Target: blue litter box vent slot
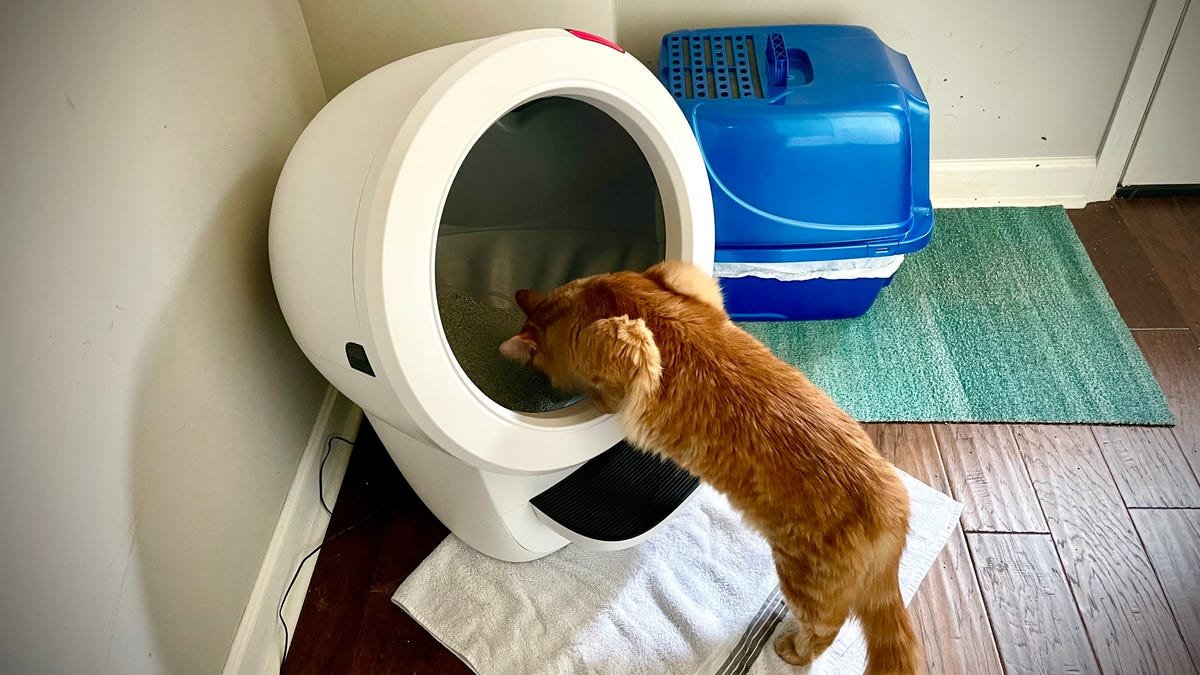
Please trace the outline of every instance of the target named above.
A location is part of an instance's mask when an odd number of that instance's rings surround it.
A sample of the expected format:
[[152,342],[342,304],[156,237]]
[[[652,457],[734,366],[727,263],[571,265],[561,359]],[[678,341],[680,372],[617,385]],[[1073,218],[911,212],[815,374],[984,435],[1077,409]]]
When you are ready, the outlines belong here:
[[[688,37],[669,35],[667,39],[666,60],[660,66],[673,96],[680,99],[762,99],[763,95],[753,37],[742,32]],[[784,65],[786,78],[786,51]]]

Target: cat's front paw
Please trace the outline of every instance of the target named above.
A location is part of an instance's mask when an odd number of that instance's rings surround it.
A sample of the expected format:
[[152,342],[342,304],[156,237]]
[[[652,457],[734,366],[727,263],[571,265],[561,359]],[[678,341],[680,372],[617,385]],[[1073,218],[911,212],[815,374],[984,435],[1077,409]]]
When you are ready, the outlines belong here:
[[801,655],[796,649],[796,641],[797,633],[794,631],[787,631],[779,636],[774,643],[775,650],[782,660],[789,664],[796,666],[806,666],[812,659]]

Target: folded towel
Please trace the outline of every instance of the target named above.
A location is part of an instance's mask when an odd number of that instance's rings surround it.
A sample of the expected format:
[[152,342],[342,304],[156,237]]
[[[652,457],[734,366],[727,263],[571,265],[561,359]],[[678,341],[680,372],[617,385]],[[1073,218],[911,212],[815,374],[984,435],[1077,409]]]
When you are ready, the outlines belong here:
[[[721,495],[703,485],[689,504],[659,532],[634,548],[613,552],[595,552],[572,546],[530,563],[505,563],[480,554],[451,535],[401,584],[392,599],[476,672],[488,674],[587,673],[690,673],[797,672],[776,656],[767,639],[786,612],[778,598],[778,585],[767,544],[745,525]],[[910,598],[954,528],[961,507],[955,501],[901,472],[910,493],[913,515],[900,577],[906,600]],[[814,670],[840,673],[862,671],[862,635],[848,624],[833,647],[814,666]]]

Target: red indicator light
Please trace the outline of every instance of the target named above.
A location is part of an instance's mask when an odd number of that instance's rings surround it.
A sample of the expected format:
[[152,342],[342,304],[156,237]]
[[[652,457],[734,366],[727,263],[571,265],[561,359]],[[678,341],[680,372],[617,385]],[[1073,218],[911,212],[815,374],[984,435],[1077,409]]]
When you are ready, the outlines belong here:
[[606,46],[619,52],[624,53],[625,51],[620,45],[606,38],[594,34],[579,30],[573,29],[565,29],[571,34],[578,38],[598,43]]

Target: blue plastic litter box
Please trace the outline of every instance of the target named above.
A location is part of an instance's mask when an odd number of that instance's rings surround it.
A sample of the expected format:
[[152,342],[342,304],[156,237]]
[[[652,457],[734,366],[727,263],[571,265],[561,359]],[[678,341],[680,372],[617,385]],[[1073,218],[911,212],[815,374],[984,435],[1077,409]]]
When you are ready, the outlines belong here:
[[[926,246],[933,230],[933,214],[929,198],[929,109],[907,57],[887,47],[872,30],[857,26],[806,25],[725,28],[671,32],[662,38],[659,75],[689,120],[705,159],[712,187],[716,222],[716,261],[730,314],[738,320],[800,320],[846,318],[864,314],[891,278],[826,276],[797,280],[771,277],[770,266],[853,261],[911,253]],[[723,273],[727,267],[746,264],[762,267],[752,274],[732,278]]]

